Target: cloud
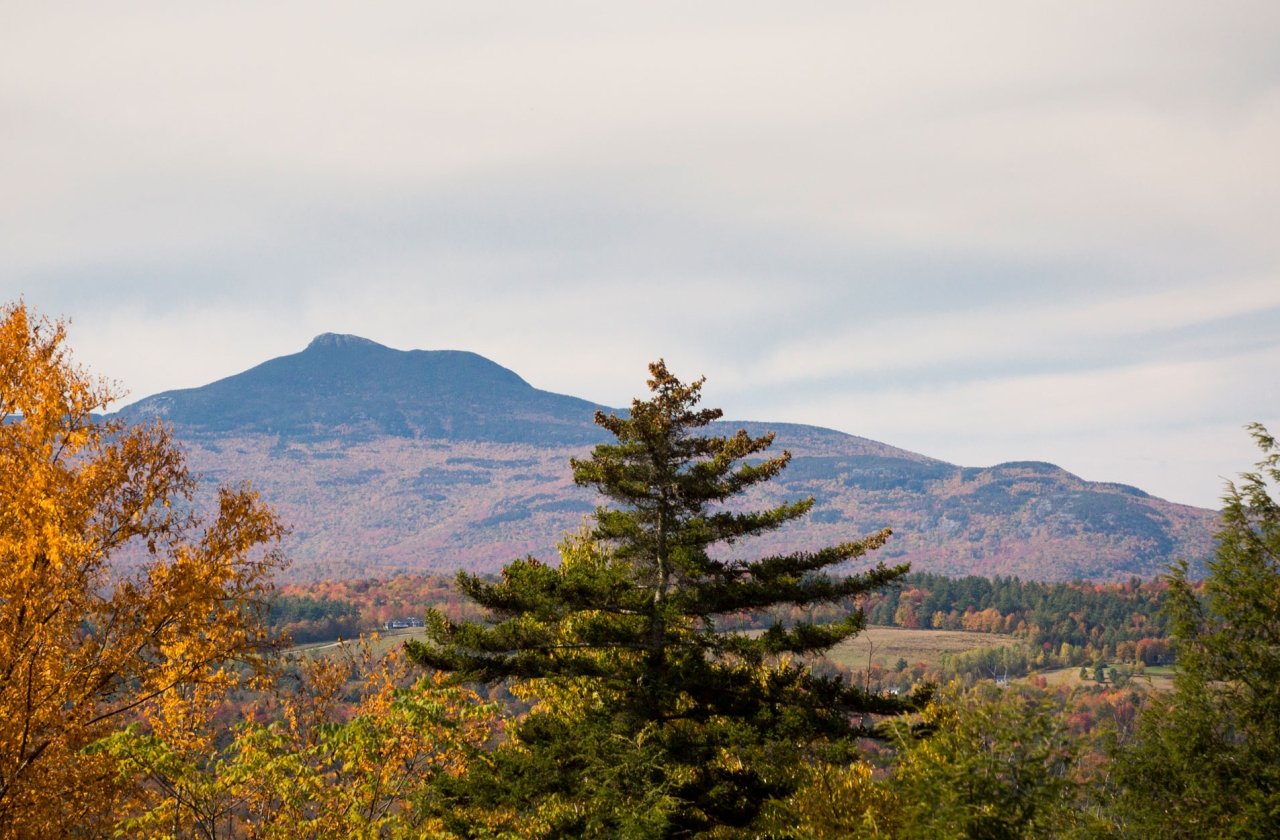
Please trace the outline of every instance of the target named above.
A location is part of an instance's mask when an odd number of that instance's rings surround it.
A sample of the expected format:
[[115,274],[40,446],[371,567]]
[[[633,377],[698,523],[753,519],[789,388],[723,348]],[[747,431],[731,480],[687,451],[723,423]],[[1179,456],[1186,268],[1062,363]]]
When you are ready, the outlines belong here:
[[[836,239],[853,236],[909,247],[1067,256],[1160,239],[1174,246],[1192,229],[1210,245],[1272,249],[1261,211],[1276,197],[1275,143],[1280,120],[1271,50],[1277,15],[1259,3],[1214,8],[1145,4],[1121,10],[1100,3],[1035,14],[1003,3],[978,4],[961,15],[924,3],[885,11],[816,5],[776,13],[710,4],[697,13],[660,6],[631,14],[554,4],[536,13],[492,5],[460,12],[439,4],[393,5],[377,15],[355,4],[315,8],[287,3],[269,7],[143,5],[132,15],[79,13],[73,18],[39,6],[16,16],[0,82],[0,99],[21,129],[5,134],[9,204],[37,217],[40,230],[75,236],[82,257],[237,244],[315,208],[429,194],[443,184],[479,186],[553,172],[605,204],[617,200],[785,231],[801,228]],[[38,267],[58,258],[51,236],[28,258]],[[37,249],[43,239],[27,224],[17,253]]]
[[1234,475],[1254,462],[1252,448],[1242,426],[1255,419],[1278,426],[1275,406],[1280,404],[1280,385],[1257,373],[1280,366],[1280,344],[1212,359],[1127,364],[1100,370],[1031,373],[921,385],[910,379],[878,388],[825,388],[806,397],[802,410],[773,409],[771,419],[828,425],[964,465],[983,466],[1010,460],[1050,460],[1089,479],[1138,483],[1146,490],[1181,502],[1212,506],[1220,495],[1221,477]]
[[[770,354],[751,373],[751,380],[769,383],[817,381],[866,376],[878,379],[908,376],[915,381],[984,377],[994,369],[1012,369],[1064,367],[1089,370],[1131,364],[1135,357],[1179,354],[1183,343],[1197,356],[1237,351],[1239,342],[1280,345],[1280,337],[1268,328],[1280,319],[1280,286],[1270,277],[1265,280],[1238,279],[1223,285],[1206,284],[1145,291],[1118,290],[1107,294],[1063,295],[1055,301],[1035,304],[985,300],[982,305],[925,314],[906,310],[884,317],[871,317],[845,331],[816,336],[796,335],[774,345]],[[1224,322],[1244,323],[1259,312],[1270,316],[1248,331],[1222,329]],[[1195,334],[1199,326],[1211,328],[1211,345],[1181,337]]]

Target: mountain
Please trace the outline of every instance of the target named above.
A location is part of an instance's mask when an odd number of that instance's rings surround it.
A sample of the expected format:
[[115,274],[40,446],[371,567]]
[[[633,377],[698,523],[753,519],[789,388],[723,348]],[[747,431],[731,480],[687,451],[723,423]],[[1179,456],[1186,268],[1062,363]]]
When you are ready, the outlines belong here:
[[253,434],[277,435],[291,441],[329,440],[337,436],[349,442],[373,440],[383,436],[510,443],[535,440],[547,443],[589,443],[604,439],[590,420],[597,406],[583,400],[537,390],[513,372],[473,353],[460,351],[398,351],[360,337],[328,333],[317,336],[303,352],[270,360],[249,370],[202,387],[161,393],[125,407],[119,415],[133,421],[161,417],[185,432],[204,435]]
[[[398,351],[359,337],[324,334],[304,349],[202,387],[161,393],[123,408],[118,415],[133,422],[161,418],[172,425],[208,495],[217,484],[250,480],[293,528],[286,544],[294,578],[383,576],[403,571],[492,571],[526,553],[554,560],[554,546],[566,531],[580,526],[599,500],[572,482],[568,462],[608,437],[592,423],[595,403],[536,389],[513,372],[473,353],[453,351]],[[1046,580],[1081,578],[1104,580],[1158,574],[1178,557],[1197,562],[1211,554],[1215,512],[1167,502],[1125,485],[1089,482],[1044,462],[1013,462],[985,468],[962,467],[864,438],[807,425],[726,421],[717,431],[773,432],[794,458],[783,474],[743,503],[766,504],[811,495],[816,502],[812,516],[781,531],[742,544],[752,554],[820,547],[887,526],[896,534],[876,558],[949,574],[1011,575]]]

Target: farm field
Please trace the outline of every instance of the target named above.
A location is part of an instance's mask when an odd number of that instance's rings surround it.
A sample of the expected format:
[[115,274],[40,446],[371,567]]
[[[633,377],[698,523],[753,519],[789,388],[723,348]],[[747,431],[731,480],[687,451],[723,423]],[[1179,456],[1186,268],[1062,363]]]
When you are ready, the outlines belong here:
[[[378,631],[375,637],[371,633],[363,637],[368,640],[370,651],[376,656],[380,656],[400,646],[410,638],[420,639],[425,636],[425,629],[420,627],[393,631]],[[358,640],[349,640],[316,642],[291,647],[285,651],[287,655],[301,656],[330,655],[344,648],[358,643]]]
[[[1173,691],[1173,668],[1168,665],[1158,667],[1148,667],[1143,674],[1132,676],[1127,686],[1160,692]],[[1060,686],[1079,686],[1094,687],[1099,684],[1092,679],[1080,679],[1080,667],[1072,667],[1039,672],[1035,676],[1044,678],[1049,687]]]
[[855,670],[867,667],[869,662],[891,667],[901,658],[912,664],[923,662],[930,666],[937,665],[943,654],[953,654],[981,648],[1020,645],[1021,641],[1011,636],[964,631],[911,629],[881,626],[871,626],[854,638],[834,647],[827,655],[827,659]]
[[[866,668],[869,660],[891,668],[900,657],[913,664],[923,662],[930,666],[936,665],[944,654],[952,654],[987,647],[1020,645],[1021,641],[1010,636],[964,631],[910,629],[880,626],[871,626],[854,638],[833,648],[827,655],[828,659],[852,669]],[[369,643],[373,654],[381,655],[400,646],[407,639],[423,637],[425,632],[421,627],[380,633]],[[336,652],[342,645],[334,641],[301,645],[290,649],[289,653],[297,655],[311,655]],[[1062,669],[1074,673],[1079,669]]]

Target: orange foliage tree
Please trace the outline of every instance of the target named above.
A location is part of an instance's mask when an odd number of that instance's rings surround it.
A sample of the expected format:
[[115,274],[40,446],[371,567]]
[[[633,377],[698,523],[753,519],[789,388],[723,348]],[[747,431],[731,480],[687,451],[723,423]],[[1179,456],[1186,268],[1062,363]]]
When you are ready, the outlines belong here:
[[[37,316],[19,303],[0,308],[0,836],[65,836],[73,825],[83,828],[110,817],[99,812],[113,797],[119,769],[110,753],[86,748],[133,717],[157,720],[171,741],[196,730],[218,695],[267,665],[266,636],[257,614],[280,556],[275,546],[283,527],[248,487],[220,490],[216,516],[204,523],[191,512],[194,482],[164,426],[129,427],[94,417],[121,395],[109,384],[90,377],[71,362],[65,347],[65,324]],[[128,574],[111,562],[123,553],[135,560]]]

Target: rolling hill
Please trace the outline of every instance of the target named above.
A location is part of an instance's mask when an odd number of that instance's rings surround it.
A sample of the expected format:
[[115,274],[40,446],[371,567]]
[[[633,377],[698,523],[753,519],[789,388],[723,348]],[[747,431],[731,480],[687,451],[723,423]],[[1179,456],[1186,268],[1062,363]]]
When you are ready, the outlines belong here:
[[[218,484],[250,480],[293,528],[286,544],[293,579],[381,576],[403,571],[493,571],[525,553],[554,560],[554,547],[565,531],[580,526],[598,500],[572,483],[568,461],[608,437],[592,423],[595,403],[536,389],[515,373],[473,353],[454,351],[398,351],[359,337],[324,334],[304,349],[202,387],[159,393],[121,409],[118,416],[138,423],[158,417],[171,424],[208,493]],[[1035,580],[1110,579],[1158,574],[1177,557],[1197,562],[1211,554],[1215,512],[1167,502],[1125,485],[1089,482],[1045,462],[1015,462],[982,468],[958,466],[861,437],[806,425],[725,422],[723,430],[776,431],[778,446],[794,454],[788,470],[747,504],[814,496],[816,509],[807,520],[735,548],[753,554],[825,546],[887,525],[896,535],[877,558],[947,574],[1017,575]]]

